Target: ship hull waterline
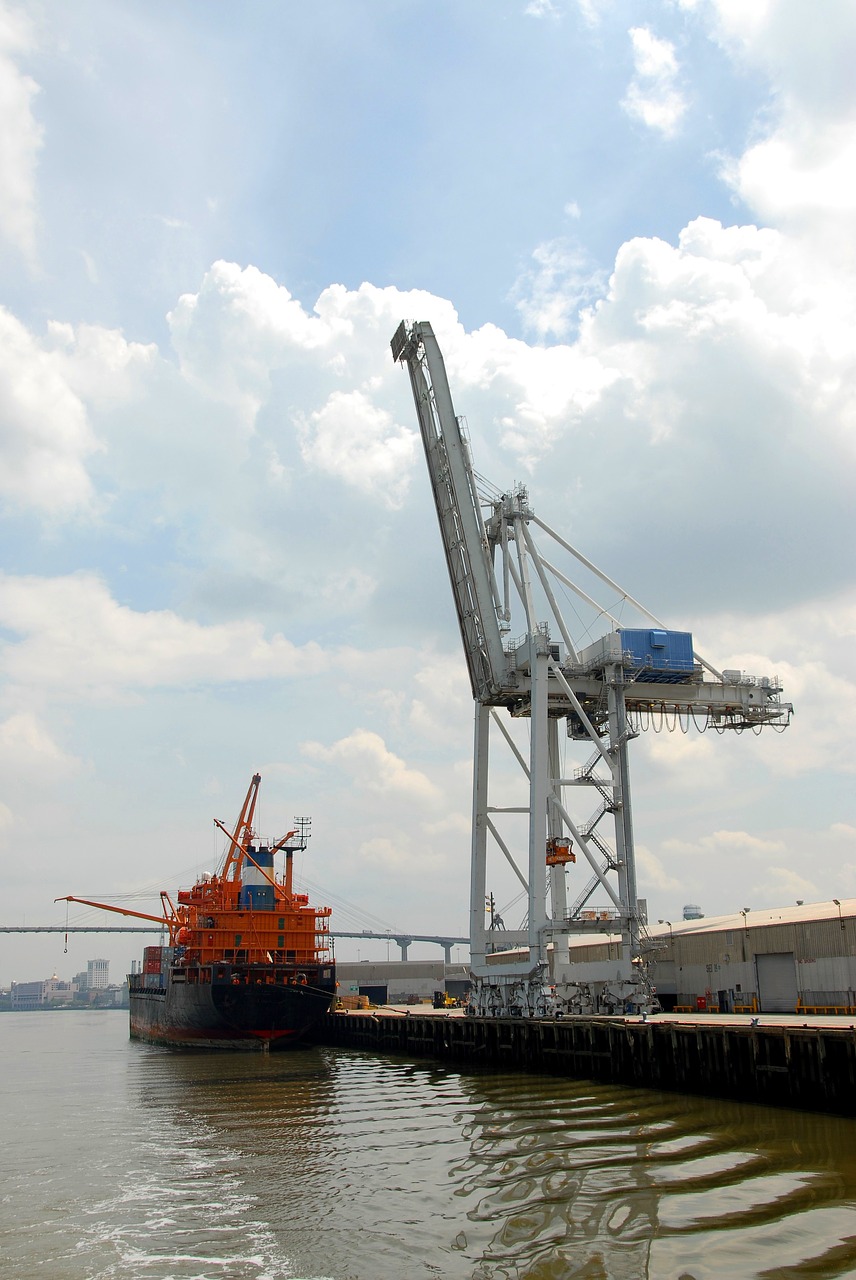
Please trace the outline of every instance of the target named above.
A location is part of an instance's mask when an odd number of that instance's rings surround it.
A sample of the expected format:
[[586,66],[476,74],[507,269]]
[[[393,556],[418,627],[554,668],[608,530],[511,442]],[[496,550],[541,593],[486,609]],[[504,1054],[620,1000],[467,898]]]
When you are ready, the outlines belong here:
[[172,1048],[280,1051],[299,1043],[303,1035],[330,1010],[335,994],[335,983],[275,985],[260,983],[234,984],[201,982],[191,984],[176,982],[172,974],[166,974],[166,986],[136,988],[130,991],[130,1038]]

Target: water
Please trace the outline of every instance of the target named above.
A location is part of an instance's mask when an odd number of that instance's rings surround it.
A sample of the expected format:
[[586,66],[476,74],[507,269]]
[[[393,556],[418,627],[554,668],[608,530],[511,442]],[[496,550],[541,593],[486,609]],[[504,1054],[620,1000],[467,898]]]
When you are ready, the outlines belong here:
[[465,1072],[422,1061],[313,1049],[282,1055],[179,1055],[128,1041],[126,1012],[4,1014],[0,1019],[0,1075],[4,1094],[0,1194],[0,1276],[24,1280],[392,1280],[752,1280],[818,1280],[856,1275],[856,1121],[538,1076]]

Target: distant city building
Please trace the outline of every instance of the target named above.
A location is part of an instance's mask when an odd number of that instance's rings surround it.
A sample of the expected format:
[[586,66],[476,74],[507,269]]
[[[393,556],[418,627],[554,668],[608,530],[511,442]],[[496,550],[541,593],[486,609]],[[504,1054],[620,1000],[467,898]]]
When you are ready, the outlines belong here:
[[695,920],[704,918],[704,914],[699,906],[695,904],[688,904],[683,907],[683,920]]
[[87,991],[105,990],[109,984],[109,961],[105,959],[95,959],[87,961]]
[[77,994],[77,987],[73,982],[61,981],[54,975],[45,982],[45,1002],[49,1004],[68,1004],[72,1002]]
[[32,982],[18,983],[12,982],[11,987],[11,1006],[13,1010],[37,1009],[43,1006],[45,1002],[44,992],[45,982]]
[[73,1001],[78,989],[76,983],[61,981],[54,975],[50,978],[41,982],[11,983],[11,1009],[16,1010],[34,1010],[50,1005],[69,1004]]

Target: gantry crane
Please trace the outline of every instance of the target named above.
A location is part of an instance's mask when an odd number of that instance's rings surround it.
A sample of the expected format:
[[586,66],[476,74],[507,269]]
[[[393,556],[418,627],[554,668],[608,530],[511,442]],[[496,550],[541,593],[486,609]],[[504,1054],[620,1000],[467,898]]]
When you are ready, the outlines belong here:
[[[524,485],[501,493],[476,476],[461,421],[455,415],[443,358],[430,323],[403,321],[391,341],[392,357],[408,368],[475,704],[474,772],[470,906],[471,964],[475,985],[472,1007],[477,1013],[538,1015],[557,1007],[566,1012],[647,1006],[649,995],[643,943],[644,917],[637,894],[628,754],[628,743],[652,723],[736,731],[787,726],[792,710],[775,678],[746,676],[741,671],[719,671],[694,652],[690,633],[671,630],[534,513]],[[494,856],[502,855],[521,885],[528,905],[525,929],[509,931],[492,911],[490,927],[485,924],[488,848]],[[534,540],[536,528],[643,621],[629,630],[574,579],[547,559]],[[491,804],[491,730],[498,731],[528,783],[528,806]],[[558,595],[570,591],[613,627],[597,641],[578,648],[559,607]],[[600,964],[570,964],[569,934],[609,934],[615,941],[616,959]],[[528,823],[528,856],[524,865],[501,831],[501,814],[522,812]],[[559,728],[563,723],[568,740],[588,744],[589,758],[569,777],[562,777]],[[585,822],[571,816],[564,792],[585,787],[595,796],[595,810]],[[590,876],[569,907],[567,897],[567,869],[580,851]],[[530,720],[528,759],[517,743],[508,724],[508,716]],[[592,910],[590,903],[599,892],[609,904]],[[510,639],[518,618],[523,629],[519,639]],[[612,840],[603,833],[612,818]]]

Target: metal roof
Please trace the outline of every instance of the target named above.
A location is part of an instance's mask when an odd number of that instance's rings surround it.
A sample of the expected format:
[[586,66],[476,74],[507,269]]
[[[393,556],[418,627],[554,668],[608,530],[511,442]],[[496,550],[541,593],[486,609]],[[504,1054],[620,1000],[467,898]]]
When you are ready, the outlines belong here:
[[[722,932],[735,930],[752,929],[781,924],[808,923],[830,920],[838,921],[840,904],[841,920],[847,920],[856,917],[856,898],[840,899],[838,904],[833,900],[786,907],[747,909],[745,916],[742,910],[732,914],[706,917],[700,919],[650,922],[647,927],[647,935],[651,938],[665,938]],[[619,941],[616,936],[603,933],[570,935],[570,949]]]
[[669,936],[670,927],[672,935],[685,935],[748,928],[755,928],[777,924],[806,923],[828,920],[848,919],[856,916],[856,898],[851,898],[798,905],[783,907],[740,910],[732,914],[689,920],[649,923],[647,931],[650,936]]

